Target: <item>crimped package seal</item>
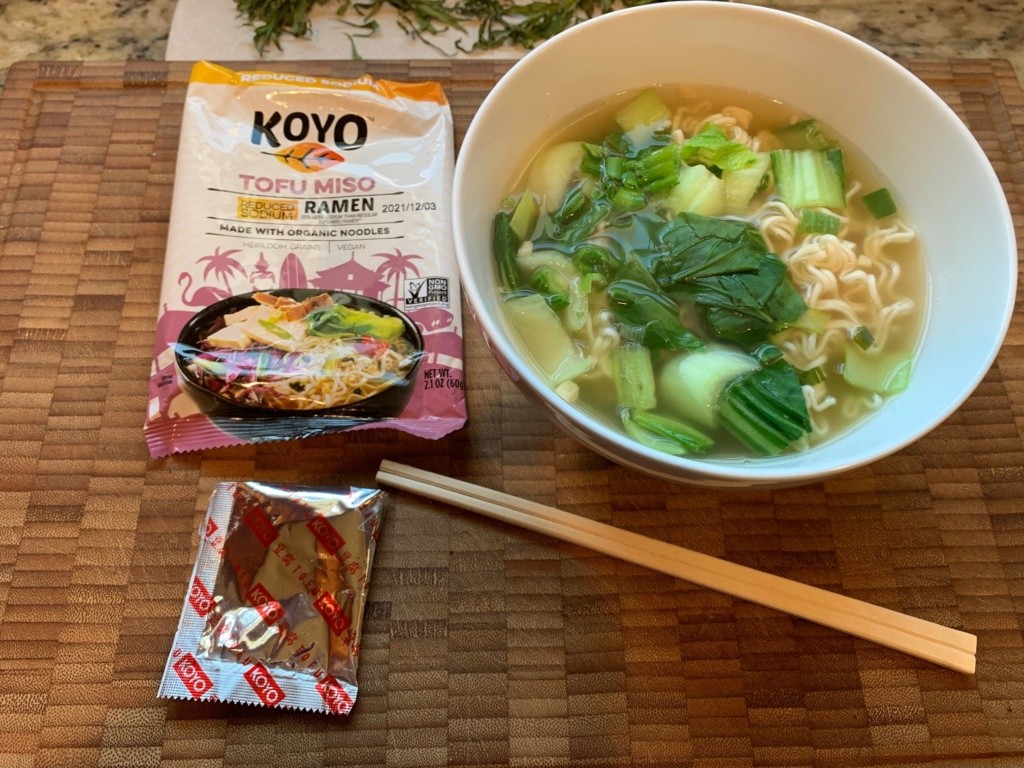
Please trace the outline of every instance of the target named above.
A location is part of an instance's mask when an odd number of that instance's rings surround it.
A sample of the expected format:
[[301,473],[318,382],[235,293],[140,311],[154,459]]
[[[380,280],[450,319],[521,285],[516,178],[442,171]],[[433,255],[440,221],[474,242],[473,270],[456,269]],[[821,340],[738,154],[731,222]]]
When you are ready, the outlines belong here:
[[381,490],[357,488],[338,490],[278,486],[255,482],[220,483],[210,500],[195,566],[179,623],[159,689],[159,697],[249,704],[337,714],[347,714],[356,702],[359,643],[375,546],[389,496]]

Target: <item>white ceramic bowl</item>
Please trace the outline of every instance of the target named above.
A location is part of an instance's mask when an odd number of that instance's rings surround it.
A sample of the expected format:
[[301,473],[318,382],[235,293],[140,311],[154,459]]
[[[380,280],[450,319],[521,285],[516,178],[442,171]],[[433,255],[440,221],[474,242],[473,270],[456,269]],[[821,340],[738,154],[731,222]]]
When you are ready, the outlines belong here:
[[[915,441],[941,423],[970,395],[992,364],[1005,335],[1012,312],[1017,272],[1015,239],[1010,213],[998,180],[979,145],[952,110],[928,87],[885,55],[843,33],[795,15],[753,6],[713,2],[683,2],[649,5],[611,13],[576,26],[541,45],[516,64],[488,95],[467,131],[456,165],[453,208],[456,251],[466,295],[480,333],[503,368],[556,422],[593,449],[614,461],[674,480],[718,487],[788,486],[813,481],[877,460]],[[910,387],[861,424],[807,452],[745,462],[673,457],[645,448],[588,416],[550,391],[511,332],[500,309],[490,238],[491,219],[521,168],[555,126],[588,105],[657,84],[708,84],[741,89],[781,101],[834,127],[880,169],[900,199],[901,209],[920,232],[930,281],[929,310]]]

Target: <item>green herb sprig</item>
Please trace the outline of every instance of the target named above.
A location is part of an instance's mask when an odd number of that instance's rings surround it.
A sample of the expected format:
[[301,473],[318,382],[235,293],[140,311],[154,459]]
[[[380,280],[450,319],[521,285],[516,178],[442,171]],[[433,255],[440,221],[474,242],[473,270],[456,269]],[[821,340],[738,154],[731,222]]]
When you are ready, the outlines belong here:
[[[650,4],[661,0],[537,0],[521,3],[504,0],[313,0],[236,0],[237,13],[254,29],[253,44],[261,55],[272,46],[280,49],[282,35],[305,37],[311,32],[311,13],[316,6],[336,3],[338,16],[348,25],[363,30],[365,34],[349,35],[354,59],[358,57],[353,37],[366,37],[378,30],[379,24],[375,18],[382,8],[390,6],[397,12],[399,28],[408,36],[418,40],[446,55],[462,52],[488,50],[508,45],[529,49],[580,21],[620,8]],[[465,22],[479,23],[477,38],[468,48],[461,41],[455,42],[456,51],[443,51],[432,38],[451,29],[466,33]]]

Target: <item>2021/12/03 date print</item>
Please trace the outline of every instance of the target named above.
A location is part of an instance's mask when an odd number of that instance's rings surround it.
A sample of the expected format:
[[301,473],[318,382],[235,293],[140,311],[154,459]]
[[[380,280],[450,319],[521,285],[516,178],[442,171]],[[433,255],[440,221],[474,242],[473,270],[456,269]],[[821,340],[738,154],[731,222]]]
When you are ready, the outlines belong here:
[[384,203],[381,207],[381,213],[401,213],[423,211],[432,211],[437,210],[437,203],[430,201],[418,201],[416,202],[404,202]]

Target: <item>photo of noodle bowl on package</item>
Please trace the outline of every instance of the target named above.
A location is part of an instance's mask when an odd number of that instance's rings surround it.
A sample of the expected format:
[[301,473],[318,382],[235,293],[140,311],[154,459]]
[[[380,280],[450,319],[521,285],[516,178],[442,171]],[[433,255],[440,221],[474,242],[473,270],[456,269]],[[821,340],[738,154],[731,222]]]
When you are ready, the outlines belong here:
[[408,402],[422,356],[422,334],[406,315],[385,303],[352,294],[304,289],[251,292],[223,300],[198,313],[182,330],[175,353],[179,373],[196,397],[212,398],[227,409],[293,413],[340,411],[380,418],[397,416]]
[[346,78],[267,71],[238,71],[201,61],[193,66],[184,104],[153,353],[145,434],[152,457],[196,450],[313,437],[351,430],[387,428],[434,440],[463,427],[467,416],[460,282],[454,255],[450,210],[454,168],[454,132],[450,105],[439,83],[378,80],[368,75]]

